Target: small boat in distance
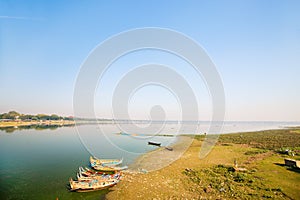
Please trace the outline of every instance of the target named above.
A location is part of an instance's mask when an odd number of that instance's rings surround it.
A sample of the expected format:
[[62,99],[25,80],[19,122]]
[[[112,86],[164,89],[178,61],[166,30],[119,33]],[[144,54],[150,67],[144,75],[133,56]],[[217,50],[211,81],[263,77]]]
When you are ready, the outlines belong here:
[[93,167],[97,165],[110,166],[115,166],[119,165],[123,162],[123,158],[121,159],[101,159],[91,156],[90,157],[90,165]]
[[148,144],[148,145],[161,146],[161,143],[149,141]]
[[130,134],[129,133],[121,132],[118,134],[123,135],[129,136]]

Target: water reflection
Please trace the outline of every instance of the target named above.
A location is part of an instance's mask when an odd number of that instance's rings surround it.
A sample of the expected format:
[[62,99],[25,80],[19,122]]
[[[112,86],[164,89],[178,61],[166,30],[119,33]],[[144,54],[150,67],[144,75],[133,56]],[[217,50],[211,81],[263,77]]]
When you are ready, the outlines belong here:
[[31,129],[38,130],[43,130],[47,129],[51,130],[55,130],[60,127],[63,127],[70,126],[68,127],[75,126],[75,124],[66,124],[62,125],[44,124],[37,124],[35,125],[18,126],[4,127],[0,127],[0,131],[3,131],[7,133],[13,133],[14,131],[25,130]]

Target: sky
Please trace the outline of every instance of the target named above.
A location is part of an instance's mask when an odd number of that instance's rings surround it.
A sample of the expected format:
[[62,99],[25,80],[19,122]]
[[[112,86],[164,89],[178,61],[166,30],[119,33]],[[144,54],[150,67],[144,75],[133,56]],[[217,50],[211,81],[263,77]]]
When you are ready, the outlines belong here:
[[[300,121],[300,12],[300,1],[252,1],[157,1],[12,1],[0,0],[0,113],[15,110],[22,113],[55,113],[66,116],[73,115],[73,94],[77,76],[84,61],[96,46],[108,38],[126,30],[147,27],[157,27],[175,30],[190,37],[203,47],[214,63],[222,79],[226,100],[226,120],[251,121]],[[210,94],[203,79],[195,74],[191,66],[176,57],[163,52],[151,51],[141,51],[124,56],[111,66],[100,81],[95,94],[95,112],[97,117],[108,118],[113,117],[111,104],[114,88],[125,74],[136,66],[151,62],[167,64],[184,77],[194,90],[199,106],[199,120],[210,120],[212,114]],[[133,119],[149,119],[152,106],[159,105],[164,108],[168,119],[177,119],[180,115],[180,101],[167,89],[154,85],[139,88],[129,101],[128,112]]]

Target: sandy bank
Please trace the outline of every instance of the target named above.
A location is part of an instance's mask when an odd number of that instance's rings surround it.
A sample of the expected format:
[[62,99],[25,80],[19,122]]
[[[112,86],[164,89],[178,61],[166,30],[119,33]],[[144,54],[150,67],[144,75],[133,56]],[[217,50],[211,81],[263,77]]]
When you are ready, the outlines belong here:
[[171,151],[165,148],[166,147],[161,147],[145,154],[136,159],[134,163],[129,166],[130,172],[146,171],[148,172],[158,170],[169,165],[181,157],[182,155],[188,148],[191,144],[193,140],[192,137],[184,136],[179,136],[176,142],[171,146],[173,150]]
[[75,121],[66,120],[60,121],[62,120],[50,120],[48,121],[42,121],[44,122],[36,121],[18,121],[4,122],[0,122],[0,128],[13,127],[31,126],[38,125],[51,125],[55,126],[55,125],[59,126],[70,125],[75,125]]

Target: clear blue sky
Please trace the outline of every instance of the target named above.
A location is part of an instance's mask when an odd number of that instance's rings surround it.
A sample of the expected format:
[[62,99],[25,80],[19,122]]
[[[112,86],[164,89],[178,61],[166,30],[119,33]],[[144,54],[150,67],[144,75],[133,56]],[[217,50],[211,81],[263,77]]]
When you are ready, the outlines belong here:
[[[300,11],[300,5],[299,1],[179,1],[29,1],[10,1],[0,0],[0,112],[15,110],[26,113],[56,113],[64,115],[73,115],[72,100],[74,85],[81,64],[92,49],[105,39],[122,31],[134,28],[149,27],[158,27],[174,29],[191,37],[204,47],[216,65],[222,77],[226,96],[226,120],[300,120]],[[160,102],[166,103],[171,98],[158,88],[146,88],[136,99],[136,106],[131,104],[133,115],[135,109],[141,112],[148,112],[148,107],[154,99],[149,98],[149,94],[160,94]],[[99,117],[110,117],[109,103],[101,101],[101,95],[96,96],[97,108],[96,112]],[[209,119],[208,101],[204,100],[200,106],[203,110],[200,119]],[[173,101],[169,105],[170,118],[176,118],[176,107]],[[196,96],[201,99],[201,91]],[[192,73],[185,76],[192,78]],[[142,119],[145,116],[137,114]]]

